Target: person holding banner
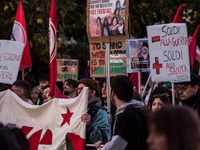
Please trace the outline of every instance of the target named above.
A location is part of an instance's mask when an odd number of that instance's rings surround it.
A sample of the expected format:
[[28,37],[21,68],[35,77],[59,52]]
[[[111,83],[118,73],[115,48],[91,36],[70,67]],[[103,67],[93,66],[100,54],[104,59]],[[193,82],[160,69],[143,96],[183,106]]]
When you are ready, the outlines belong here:
[[31,86],[30,83],[24,80],[18,80],[14,82],[11,88],[11,92],[12,91],[19,97],[24,101],[30,104],[33,104],[33,102],[29,99],[28,98],[30,94],[31,90]]
[[88,109],[87,113],[82,114],[81,119],[81,121],[86,123],[87,130],[86,131],[86,143],[89,144],[93,144],[97,142],[98,141],[103,141],[108,142],[110,139],[110,124],[108,116],[106,111],[105,108],[101,107],[101,100],[98,96],[100,88],[98,84],[94,79],[85,78],[78,81],[77,95],[78,94],[79,95],[82,91],[84,87],[89,87],[88,96]]
[[147,142],[149,146],[149,150],[199,150],[200,148],[200,122],[197,115],[192,109],[187,107],[173,106],[165,106],[150,116],[148,124],[149,130],[149,135],[147,139]]
[[181,97],[181,100],[182,104],[190,107],[197,111],[197,112],[200,117],[200,94],[199,83],[199,79],[198,75],[194,74],[196,73],[191,73],[191,81],[187,82],[179,82],[178,85],[178,90]]

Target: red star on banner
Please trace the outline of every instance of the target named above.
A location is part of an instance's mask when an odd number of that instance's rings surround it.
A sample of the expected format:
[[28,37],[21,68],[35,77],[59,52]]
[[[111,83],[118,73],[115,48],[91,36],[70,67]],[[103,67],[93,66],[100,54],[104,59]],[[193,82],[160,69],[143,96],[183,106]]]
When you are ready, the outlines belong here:
[[70,119],[73,114],[73,113],[70,112],[69,108],[67,108],[67,113],[63,114],[61,114],[63,118],[63,122],[61,123],[61,127],[67,122],[69,126],[70,124]]

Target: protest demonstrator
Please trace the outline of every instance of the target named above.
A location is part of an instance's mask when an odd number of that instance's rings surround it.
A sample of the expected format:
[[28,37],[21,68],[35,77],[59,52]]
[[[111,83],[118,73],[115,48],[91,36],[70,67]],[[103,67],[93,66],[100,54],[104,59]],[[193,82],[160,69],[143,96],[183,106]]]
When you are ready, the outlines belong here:
[[[148,135],[146,124],[147,117],[146,116],[142,111],[144,105],[140,105],[140,101],[138,101],[139,103],[135,103],[135,100],[131,102],[133,95],[133,86],[132,82],[129,78],[129,77],[123,75],[119,75],[119,76],[114,77],[111,82],[110,93],[110,98],[112,103],[117,107],[116,116],[116,121],[114,127],[112,140],[105,144],[106,145],[102,148],[97,149],[100,150],[130,150],[135,149],[133,150],[138,150],[142,149],[143,150],[147,149],[147,147],[146,142],[145,142]],[[98,148],[100,146],[98,145],[94,145]]]
[[82,79],[78,81],[78,83],[77,94],[79,95],[82,91],[84,87],[89,87],[88,98],[88,109],[87,113],[83,114],[81,117],[81,121],[86,123],[87,130],[86,133],[86,143],[89,144],[93,144],[97,142],[98,141],[103,141],[108,142],[110,139],[110,124],[108,116],[106,112],[105,108],[101,107],[101,100],[98,96],[100,88],[97,82],[93,79],[87,79],[89,78],[85,79]]
[[181,99],[182,105],[185,105],[190,107],[194,109],[198,114],[200,117],[200,97],[199,80],[199,76],[194,73],[191,73],[191,81],[185,82],[181,82],[177,83],[178,85],[178,91],[180,95]]
[[68,79],[64,81],[63,86],[63,93],[69,98],[73,98],[77,96],[76,92],[77,90],[77,81],[72,79]]
[[149,119],[148,125],[149,129],[149,135],[147,139],[147,142],[149,146],[149,150],[199,150],[200,148],[200,142],[199,144],[200,138],[200,123],[197,114],[194,113],[194,111],[186,107],[174,106],[164,106],[159,110],[154,113]]
[[16,126],[22,130],[26,136],[30,143],[30,149],[41,149],[54,150],[58,149],[62,150],[71,148],[79,150],[84,150],[85,144],[86,127],[84,122],[80,120],[82,114],[86,113],[87,109],[87,98],[88,90],[89,89],[85,88],[78,97],[71,99],[57,99],[55,98],[48,102],[40,106],[30,105],[23,101],[15,94],[9,90],[1,92],[0,99],[0,121],[4,124],[11,124]]
[[30,104],[33,104],[33,102],[29,99],[28,98],[31,92],[31,87],[30,83],[24,80],[18,80],[14,82],[11,88],[11,92],[12,91],[24,101]]

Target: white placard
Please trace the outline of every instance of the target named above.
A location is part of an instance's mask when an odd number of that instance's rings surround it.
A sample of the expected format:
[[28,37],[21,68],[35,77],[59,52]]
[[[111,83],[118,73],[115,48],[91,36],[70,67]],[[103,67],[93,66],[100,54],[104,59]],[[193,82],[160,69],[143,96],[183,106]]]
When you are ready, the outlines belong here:
[[18,42],[14,41],[6,40],[0,40],[0,82],[3,83],[9,84],[13,84],[14,81],[16,81],[18,74],[19,68],[19,64],[20,66],[23,51],[25,44],[23,43]]
[[187,28],[185,23],[173,23],[169,24],[165,24],[159,25],[147,26],[148,38],[149,47],[150,55],[150,64],[152,79],[153,82],[166,82],[164,81],[179,82],[190,81],[190,63],[188,45]]

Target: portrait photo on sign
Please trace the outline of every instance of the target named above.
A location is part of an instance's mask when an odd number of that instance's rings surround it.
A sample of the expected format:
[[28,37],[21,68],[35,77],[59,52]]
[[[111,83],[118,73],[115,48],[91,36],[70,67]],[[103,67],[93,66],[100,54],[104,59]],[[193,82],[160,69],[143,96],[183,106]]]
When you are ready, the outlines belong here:
[[98,42],[101,42],[110,39],[109,43],[110,42],[115,39],[115,42],[124,40],[128,38],[129,37],[128,30],[128,1],[122,0],[88,0],[87,5],[87,30],[90,43],[91,43],[91,39],[94,43],[94,40],[98,40]]
[[126,44],[127,54],[126,53],[127,59],[127,64],[130,70],[133,70],[130,72],[134,72],[134,70],[138,70],[138,69],[142,71],[142,72],[146,72],[150,70],[150,66],[149,53],[148,39],[146,38],[142,39],[132,39],[126,40]]

